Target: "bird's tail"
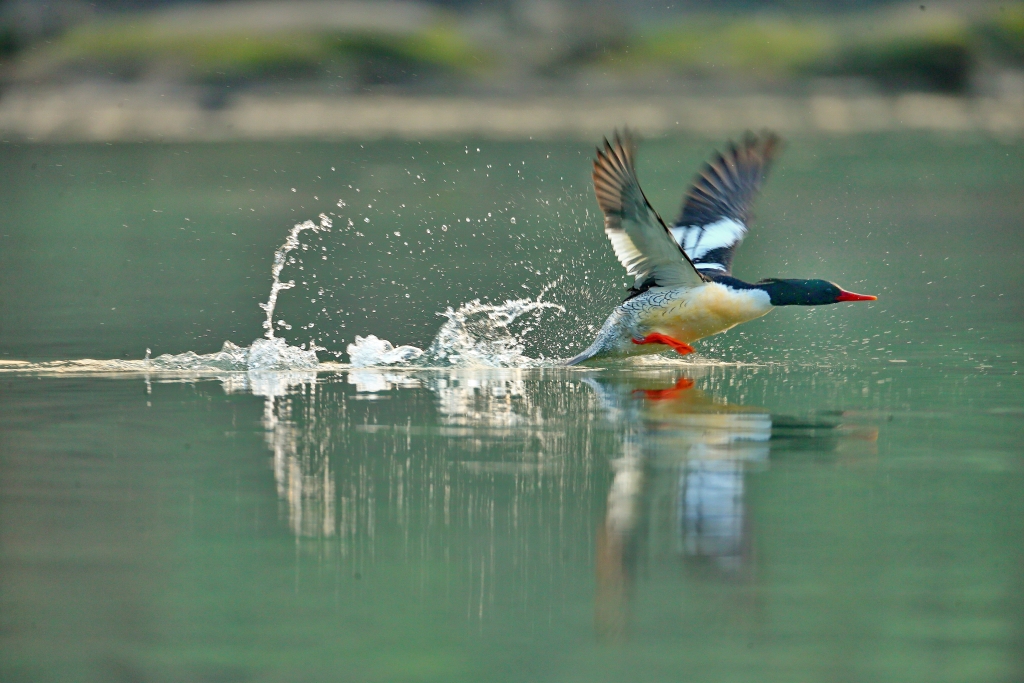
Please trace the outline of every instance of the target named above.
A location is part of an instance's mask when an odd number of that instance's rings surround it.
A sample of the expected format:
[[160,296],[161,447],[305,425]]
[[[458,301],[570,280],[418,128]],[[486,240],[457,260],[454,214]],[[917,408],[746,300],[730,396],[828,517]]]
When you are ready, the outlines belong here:
[[586,351],[569,360],[564,364],[567,366],[574,366],[580,364],[593,357],[593,354]]
[[578,355],[569,360],[564,364],[567,366],[573,366],[578,365],[596,356],[600,351],[600,346],[596,343],[593,344],[584,351]]
[[566,366],[575,366],[593,358],[610,352],[614,354],[616,345],[615,341],[623,332],[623,319],[625,315],[620,305],[611,313],[604,323],[590,346],[578,355],[566,362]]

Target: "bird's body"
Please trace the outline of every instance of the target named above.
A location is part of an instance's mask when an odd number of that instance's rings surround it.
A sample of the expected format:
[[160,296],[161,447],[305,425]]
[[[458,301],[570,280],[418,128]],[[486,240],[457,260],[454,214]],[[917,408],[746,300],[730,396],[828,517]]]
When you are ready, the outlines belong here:
[[608,318],[591,346],[585,352],[587,359],[608,356],[625,356],[661,353],[671,349],[673,345],[652,341],[640,344],[635,342],[659,334],[687,345],[700,339],[728,330],[736,325],[766,315],[772,308],[769,296],[761,290],[740,290],[712,281],[703,286],[692,288],[651,289],[620,304]]
[[751,284],[731,276],[732,252],[746,234],[750,206],[776,150],[777,139],[770,135],[760,140],[749,134],[740,147],[733,145],[706,165],[688,193],[677,225],[670,229],[648,203],[636,179],[634,166],[635,146],[628,134],[598,150],[593,177],[598,201],[605,216],[605,230],[620,261],[636,279],[626,300],[612,311],[590,347],[569,361],[570,366],[593,359],[660,353],[671,349],[681,354],[694,352],[691,343],[762,316],[779,305],[821,305],[847,301],[874,300],[873,296],[852,294],[825,280],[764,280]]

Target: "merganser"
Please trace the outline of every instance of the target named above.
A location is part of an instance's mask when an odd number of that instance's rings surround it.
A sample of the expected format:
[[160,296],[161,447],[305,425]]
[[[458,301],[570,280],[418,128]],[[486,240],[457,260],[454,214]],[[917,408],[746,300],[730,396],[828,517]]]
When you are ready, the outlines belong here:
[[679,219],[670,229],[648,202],[637,180],[634,164],[637,145],[629,131],[614,134],[614,143],[606,139],[593,164],[593,180],[598,203],[605,216],[605,231],[620,262],[635,279],[626,300],[612,311],[589,348],[566,363],[571,366],[593,359],[661,353],[671,349],[682,355],[695,352],[690,343],[762,316],[776,306],[833,304],[838,302],[871,301],[878,297],[849,292],[830,282],[818,279],[765,279],[751,285],[731,275],[733,252],[746,234],[750,208],[779,146],[779,137],[769,133],[760,138],[748,132],[740,144],[730,143],[725,154],[717,153],[706,163],[686,194]]

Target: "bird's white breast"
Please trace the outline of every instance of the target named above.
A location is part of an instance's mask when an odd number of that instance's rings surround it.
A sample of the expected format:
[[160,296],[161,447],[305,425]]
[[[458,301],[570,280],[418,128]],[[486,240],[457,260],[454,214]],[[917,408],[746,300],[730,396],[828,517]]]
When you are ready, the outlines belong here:
[[697,288],[671,290],[652,296],[646,301],[639,301],[652,291],[625,304],[636,302],[642,304],[634,314],[639,333],[659,332],[685,342],[691,342],[726,330],[740,323],[765,315],[772,307],[768,293],[758,289],[736,289],[714,282],[710,282]]

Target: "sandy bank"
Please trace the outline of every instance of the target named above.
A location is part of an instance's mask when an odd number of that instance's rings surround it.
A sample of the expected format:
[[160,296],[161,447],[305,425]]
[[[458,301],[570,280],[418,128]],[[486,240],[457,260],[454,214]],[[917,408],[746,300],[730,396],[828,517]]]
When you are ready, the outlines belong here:
[[414,139],[477,137],[495,139],[523,139],[533,137],[571,137],[591,140],[625,123],[651,136],[676,132],[715,135],[732,134],[739,130],[769,128],[789,134],[816,133],[838,134],[881,131],[920,130],[951,132],[982,132],[1011,137],[1024,136],[1024,99],[964,98],[922,94],[852,97],[821,95],[805,97],[767,96],[674,97],[666,98],[533,97],[526,99],[485,99],[464,97],[363,96],[337,97],[314,95],[270,96],[240,95],[219,108],[203,108],[191,94],[81,86],[73,88],[7,92],[0,101],[0,139],[11,141],[68,142],[268,140],[296,138],[329,139],[392,137]]

